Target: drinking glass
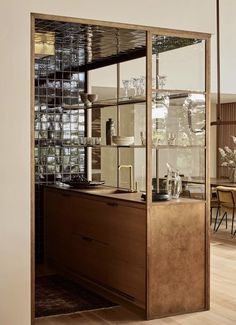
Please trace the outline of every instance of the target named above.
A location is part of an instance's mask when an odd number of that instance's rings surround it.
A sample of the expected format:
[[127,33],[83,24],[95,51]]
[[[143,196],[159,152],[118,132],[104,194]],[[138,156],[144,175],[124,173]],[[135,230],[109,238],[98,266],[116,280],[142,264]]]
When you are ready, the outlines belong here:
[[175,145],[176,135],[175,133],[168,133],[168,145]]
[[134,96],[135,98],[138,94],[140,82],[140,79],[138,78],[131,78],[132,87],[134,90]]
[[145,96],[146,81],[146,80],[145,76],[140,76],[140,80],[139,84],[140,88],[139,86],[140,94],[141,96]]
[[167,76],[161,75],[157,75],[157,77],[158,85],[160,89],[164,89],[165,83],[166,85]]
[[126,79],[128,80],[122,80],[125,92],[125,98],[126,98],[130,97],[128,96],[128,92],[130,88],[130,80]]

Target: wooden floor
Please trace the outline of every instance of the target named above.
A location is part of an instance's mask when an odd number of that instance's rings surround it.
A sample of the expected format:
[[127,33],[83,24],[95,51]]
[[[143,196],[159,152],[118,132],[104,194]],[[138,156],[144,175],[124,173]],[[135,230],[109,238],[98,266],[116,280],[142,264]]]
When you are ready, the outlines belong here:
[[52,317],[36,320],[35,325],[104,325],[109,324],[150,325],[168,324],[191,325],[230,325],[236,324],[236,240],[236,236],[232,239],[229,234],[229,231],[222,230],[220,229],[217,233],[212,235],[211,250],[211,310],[209,311],[172,317],[149,321],[144,321],[140,319],[140,317],[123,307],[117,307],[109,309],[87,312],[83,312],[69,316]]

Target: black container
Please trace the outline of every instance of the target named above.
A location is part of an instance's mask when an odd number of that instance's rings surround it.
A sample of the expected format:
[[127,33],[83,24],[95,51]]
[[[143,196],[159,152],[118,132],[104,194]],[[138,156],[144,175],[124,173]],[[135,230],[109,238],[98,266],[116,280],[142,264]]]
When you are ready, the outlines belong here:
[[107,122],[106,120],[106,145],[111,145],[112,143],[112,136],[115,135],[115,131],[114,122],[112,119],[113,118],[109,118]]
[[[170,195],[166,192],[162,191],[164,192],[160,192],[152,191],[152,199],[153,203],[155,201],[165,201],[170,200]],[[141,196],[141,198],[145,200],[146,202],[146,193],[143,193]]]

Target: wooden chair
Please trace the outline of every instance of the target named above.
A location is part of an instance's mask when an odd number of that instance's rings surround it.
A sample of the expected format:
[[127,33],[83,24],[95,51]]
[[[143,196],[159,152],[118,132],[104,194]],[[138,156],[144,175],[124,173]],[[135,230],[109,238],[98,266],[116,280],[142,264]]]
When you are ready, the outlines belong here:
[[[218,202],[216,189],[214,187],[214,191],[211,187],[211,196],[210,213],[210,224],[211,226],[213,222],[213,218],[212,213],[213,215],[213,209],[216,209],[216,216],[215,218],[217,219],[219,211],[219,206]],[[215,228],[214,229],[215,231]]]
[[[225,217],[226,224],[226,228],[227,230],[228,217],[228,213],[232,214],[231,234],[234,235],[233,231],[234,225],[234,218],[236,206],[235,204],[236,200],[236,188],[233,188],[220,186],[216,188],[217,192],[218,204],[219,213],[216,216],[214,227],[214,231],[216,232],[219,228],[221,224]],[[218,224],[217,226],[217,224],[218,216],[219,218],[222,211],[223,215],[220,220]]]

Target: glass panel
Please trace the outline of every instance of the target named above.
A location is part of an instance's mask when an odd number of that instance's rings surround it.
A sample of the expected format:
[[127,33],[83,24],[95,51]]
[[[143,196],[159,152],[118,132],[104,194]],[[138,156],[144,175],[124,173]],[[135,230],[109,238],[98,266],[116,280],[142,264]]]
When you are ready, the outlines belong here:
[[163,91],[156,95],[152,105],[152,119],[153,141],[153,146],[164,145],[176,145],[180,146],[205,145],[205,95],[199,94],[184,94],[174,95],[164,91]]
[[120,99],[123,100],[121,99],[128,100],[126,99],[144,98],[146,90],[145,88],[146,86],[146,74],[145,70],[146,66],[145,58],[140,58],[138,59],[137,59],[121,63],[120,66]]
[[113,65],[115,64],[90,71],[89,72],[89,92],[98,95],[98,102],[104,100],[117,98],[117,65]]
[[205,41],[197,39],[189,39],[174,37],[154,35],[153,40],[153,88],[161,88],[175,90],[191,90],[205,92]]
[[152,178],[153,191],[167,193],[171,199],[181,196],[192,198],[201,199],[205,199],[205,128],[206,124],[205,81],[205,42],[201,40],[159,36],[153,36],[153,65],[152,76],[153,82],[152,105]]
[[[179,148],[170,148],[166,147],[168,148],[153,149],[153,189],[158,192],[167,191],[168,164],[171,168],[173,172],[178,171],[179,174],[182,180],[182,190],[180,196],[195,198],[199,198],[204,199],[205,195],[205,186],[204,182],[205,176],[205,149],[197,147]],[[185,192],[188,188],[189,192]],[[199,193],[199,196],[194,194]]]

